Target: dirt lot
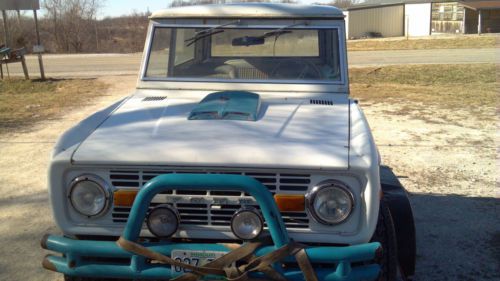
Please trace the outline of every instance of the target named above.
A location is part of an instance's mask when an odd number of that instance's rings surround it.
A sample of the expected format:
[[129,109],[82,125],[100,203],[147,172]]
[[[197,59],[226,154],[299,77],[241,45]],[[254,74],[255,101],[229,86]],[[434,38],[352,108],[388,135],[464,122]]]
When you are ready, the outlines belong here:
[[[497,120],[495,103],[498,86],[494,77],[494,68],[487,66],[467,71],[467,67],[458,69],[450,67],[440,68],[423,68],[420,77],[413,75],[407,69],[381,68],[352,70],[352,93],[359,101],[369,120],[385,164],[391,166],[410,192],[417,224],[418,252],[416,280],[491,280],[500,278],[500,257],[499,192],[496,188],[496,128]],[[50,214],[46,184],[46,171],[52,146],[58,135],[85,116],[131,92],[135,83],[135,77],[101,77],[97,80],[111,86],[99,99],[88,100],[88,104],[37,124],[28,131],[21,132],[14,130],[0,136],[0,238],[0,247],[3,251],[3,257],[0,261],[0,280],[61,280],[61,277],[41,269],[40,262],[45,253],[39,247],[39,238],[46,232],[58,233]],[[454,84],[444,80],[447,72],[458,78]]]

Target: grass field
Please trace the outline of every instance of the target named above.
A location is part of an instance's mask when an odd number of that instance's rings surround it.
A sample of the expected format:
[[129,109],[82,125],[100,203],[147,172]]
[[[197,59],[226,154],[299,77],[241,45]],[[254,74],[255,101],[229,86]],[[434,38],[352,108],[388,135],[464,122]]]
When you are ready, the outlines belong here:
[[[391,113],[409,115],[419,118],[433,118],[437,123],[440,119],[442,122],[455,121],[459,118],[477,118],[485,121],[489,120],[494,121],[496,117],[496,101],[498,93],[499,84],[496,79],[496,64],[477,64],[475,65],[427,65],[393,66],[374,68],[355,68],[350,70],[351,90],[351,95],[364,103],[384,103],[397,105],[398,110]],[[430,109],[438,109],[439,115],[428,116],[424,113]]]
[[87,101],[105,92],[107,85],[93,79],[83,80],[60,80],[34,81],[14,79],[12,80],[0,80],[0,134],[11,132],[12,130],[30,126],[39,121],[55,117],[59,114],[63,114],[70,110],[77,110],[79,106],[85,105]]
[[465,35],[467,36],[451,37],[428,37],[421,39],[412,38],[408,40],[404,38],[365,39],[361,40],[352,40],[348,41],[348,51],[361,51],[384,50],[405,50],[428,49],[454,49],[495,48],[500,42],[500,36],[496,35],[487,35],[479,36],[475,35],[471,36]]

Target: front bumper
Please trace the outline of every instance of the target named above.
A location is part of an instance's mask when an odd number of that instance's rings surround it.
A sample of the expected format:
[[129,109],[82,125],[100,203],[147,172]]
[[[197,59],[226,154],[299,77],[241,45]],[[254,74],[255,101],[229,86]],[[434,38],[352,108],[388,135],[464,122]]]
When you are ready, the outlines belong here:
[[[131,253],[122,249],[115,242],[103,241],[75,240],[59,236],[47,235],[42,240],[42,248],[62,254],[62,256],[48,255],[43,261],[44,268],[72,276],[103,278],[158,279],[169,279],[174,277],[170,266],[150,262],[145,257]],[[261,247],[255,252],[255,256],[262,256],[288,244],[290,240],[279,211],[269,190],[259,182],[251,178],[237,175],[191,174],[169,174],[159,176],[153,179],[144,186],[138,194],[135,200],[126,226],[122,236],[126,240],[137,241],[151,200],[158,193],[173,189],[185,189],[238,190],[251,194],[258,203],[274,245]],[[306,252],[319,280],[337,281],[350,280],[374,280],[379,276],[380,266],[372,261],[381,253],[381,247],[379,243],[367,243],[358,245],[343,247],[320,246],[307,248]],[[220,244],[157,242],[141,244],[149,249],[167,256],[171,255],[171,250],[218,251],[232,251],[227,244]],[[294,256],[290,256],[281,261],[288,266],[277,265],[273,267],[288,280],[304,280],[303,274],[298,267],[292,265],[296,262]],[[262,273],[255,272],[250,275],[257,278],[264,277]]]

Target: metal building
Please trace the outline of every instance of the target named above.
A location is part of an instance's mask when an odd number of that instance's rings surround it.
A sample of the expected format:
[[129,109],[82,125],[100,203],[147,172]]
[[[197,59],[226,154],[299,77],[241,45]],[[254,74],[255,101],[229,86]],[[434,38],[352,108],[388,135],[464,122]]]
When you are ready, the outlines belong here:
[[423,36],[445,33],[463,34],[468,33],[500,33],[500,1],[486,0],[482,1],[468,0],[459,1],[443,0],[368,0],[345,11],[346,18],[347,36],[351,39],[371,37]]

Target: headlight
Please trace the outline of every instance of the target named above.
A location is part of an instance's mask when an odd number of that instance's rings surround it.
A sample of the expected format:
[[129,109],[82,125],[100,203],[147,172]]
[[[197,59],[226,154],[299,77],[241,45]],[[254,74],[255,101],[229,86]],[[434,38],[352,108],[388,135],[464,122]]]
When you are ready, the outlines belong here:
[[180,217],[178,212],[175,208],[171,206],[166,204],[162,204],[154,208],[149,214],[147,220],[147,224],[148,228],[152,234],[160,238],[167,238],[171,236],[176,233],[179,225]]
[[313,189],[307,196],[309,210],[315,220],[322,224],[331,225],[339,224],[347,219],[352,212],[354,205],[354,197],[352,193],[346,185],[339,181],[331,180],[321,183],[313,188]]
[[69,197],[71,204],[76,211],[81,214],[88,217],[94,217],[103,214],[109,204],[109,189],[104,181],[98,177],[93,175],[83,175],[74,179],[71,183]]
[[258,237],[262,231],[263,227],[263,220],[258,211],[254,208],[242,208],[236,212],[233,216],[231,220],[231,229],[235,236],[243,240],[250,240],[254,239]]

